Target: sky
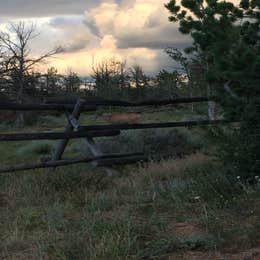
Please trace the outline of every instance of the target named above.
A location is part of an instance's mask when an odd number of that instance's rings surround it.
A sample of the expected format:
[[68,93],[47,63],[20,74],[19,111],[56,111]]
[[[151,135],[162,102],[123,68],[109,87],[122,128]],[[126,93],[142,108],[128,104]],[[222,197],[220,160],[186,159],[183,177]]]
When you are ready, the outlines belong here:
[[175,66],[173,62],[164,52],[164,48],[171,46],[181,48],[189,44],[190,39],[178,32],[178,25],[169,22],[168,19],[169,14],[164,5],[168,0],[0,0],[0,29],[10,22],[17,22],[22,20],[27,22],[36,24],[39,35],[32,43],[31,48],[33,53],[37,55],[45,52],[58,46],[62,46],[65,51],[61,54],[57,55],[46,63],[41,66],[40,70],[45,70],[51,66],[55,66],[60,73],[65,73],[70,69],[84,76],[91,74],[93,64],[97,64],[107,59],[115,58],[126,62],[128,66],[141,65],[146,73],[153,74],[163,68],[170,71]]

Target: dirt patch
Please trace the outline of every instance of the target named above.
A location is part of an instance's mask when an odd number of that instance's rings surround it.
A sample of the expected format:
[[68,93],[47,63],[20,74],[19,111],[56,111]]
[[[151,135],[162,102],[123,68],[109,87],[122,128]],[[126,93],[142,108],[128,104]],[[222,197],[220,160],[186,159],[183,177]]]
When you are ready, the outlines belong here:
[[260,248],[254,248],[249,250],[233,254],[224,254],[217,252],[214,253],[196,252],[191,251],[180,254],[176,254],[172,255],[165,259],[172,260],[180,260],[178,259],[187,260],[260,260]]
[[[234,253],[213,252],[189,251],[174,254],[165,258],[171,260],[179,259],[186,260],[260,260],[260,247],[254,248],[240,252]],[[183,237],[202,236],[207,235],[206,231],[197,225],[190,223],[185,222],[181,223],[175,221],[177,220],[172,220],[167,227],[167,231],[179,237]]]
[[205,231],[201,228],[192,224],[186,223],[177,223],[173,226],[175,234],[178,236],[196,236],[205,235]]
[[185,222],[181,223],[177,222],[174,220],[173,220],[168,224],[167,231],[174,234],[179,237],[199,236],[205,235],[206,233],[202,228],[196,225],[189,223]]

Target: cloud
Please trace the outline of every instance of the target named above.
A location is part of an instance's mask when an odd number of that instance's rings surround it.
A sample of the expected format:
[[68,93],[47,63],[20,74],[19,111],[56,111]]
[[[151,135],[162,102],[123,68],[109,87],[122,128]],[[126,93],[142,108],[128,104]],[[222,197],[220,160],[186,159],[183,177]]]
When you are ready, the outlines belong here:
[[169,58],[163,51],[164,47],[173,46],[181,48],[189,43],[190,39],[178,32],[177,25],[168,22],[168,13],[164,6],[165,0],[73,0],[75,1],[67,0],[11,0],[1,4],[0,15],[14,19],[24,19],[29,22],[36,21],[39,26],[41,33],[40,37],[34,40],[32,46],[33,51],[37,54],[53,48],[55,46],[63,46],[64,53],[57,55],[56,59],[51,59],[49,63],[39,66],[45,70],[50,66],[56,66],[61,73],[65,73],[68,67],[82,75],[90,74],[93,62],[97,63],[105,59],[114,58],[127,61],[128,67],[137,64],[142,66],[146,72],[151,74],[163,68],[170,69],[172,62]]
[[85,48],[90,44],[93,39],[93,36],[90,31],[86,30],[86,27],[84,23],[86,17],[82,16],[59,16],[54,18],[53,18],[49,21],[49,25],[52,29],[56,31],[59,36],[55,44],[62,47],[64,52],[74,52],[79,51]]
[[117,42],[115,38],[114,39],[113,35],[106,35],[101,41],[100,45],[102,46],[99,46],[103,49],[109,49],[113,50],[117,49]]
[[6,1],[1,1],[0,16],[2,17],[15,18],[20,17],[18,18],[33,17],[39,17],[59,15],[65,15],[82,14],[87,8],[91,8],[96,5],[100,3],[101,0],[43,0],[10,0]]
[[168,20],[168,13],[164,6],[165,0],[133,0],[131,1],[124,1],[120,3],[115,1],[105,2],[93,8],[86,13],[86,18],[95,28],[96,35],[103,37],[108,34],[112,34],[117,40],[118,44],[118,48],[141,48],[162,49],[173,44],[177,47],[182,47],[186,45],[189,40],[189,38],[178,32],[177,25],[170,24]]
[[56,16],[52,18],[49,22],[49,23],[52,27],[61,28],[73,27],[83,23],[85,21],[85,17],[84,16],[76,15],[72,16],[73,15],[69,16]]
[[[158,70],[161,66],[168,67],[170,62],[168,56],[163,53],[163,49],[169,46],[181,47],[186,46],[189,39],[183,36],[178,32],[177,27],[168,22],[167,12],[164,7],[162,0],[145,0],[125,1],[121,2],[110,0],[101,3],[85,12],[85,16],[62,16],[51,19],[50,26],[57,31],[61,43],[66,41],[65,52],[70,52],[74,55],[63,55],[70,67],[76,67],[76,64],[81,64],[77,57],[84,58],[88,63],[89,68],[84,70],[89,72],[94,57],[96,62],[109,58],[115,57],[122,60],[126,60],[129,65],[139,64],[143,66],[146,71],[150,73],[154,70]],[[64,62],[60,61],[56,63],[62,64],[64,70]],[[78,57],[77,51],[81,51]]]
[[98,27],[91,17],[86,13],[88,12],[85,12],[85,16],[86,15],[84,20],[83,22],[85,25],[94,36],[100,37],[101,35],[100,36],[100,31]]
[[114,32],[114,20],[116,15],[117,15],[119,7],[117,3],[115,2],[104,2],[97,7],[92,9],[87,12],[86,13],[86,19],[91,21],[95,26],[98,30],[100,35],[110,34]]
[[170,59],[167,55],[163,54],[161,50],[153,50],[146,48],[120,49],[122,50],[108,48],[98,48],[90,50],[83,50],[79,52],[71,53],[67,53],[59,55],[54,59],[50,59],[49,64],[43,64],[40,68],[44,70],[51,66],[57,67],[60,73],[65,73],[69,68],[83,76],[92,74],[92,70],[93,64],[98,64],[104,60],[115,59],[123,61],[126,61],[128,67],[132,66],[137,64],[143,67],[146,73],[151,74],[156,73],[159,69],[163,68],[167,69],[171,69],[171,65],[172,61]]
[[137,64],[142,66],[146,72],[151,74],[163,68],[167,69],[171,69],[172,60],[163,52],[164,48],[169,46],[182,47],[187,45],[189,39],[183,36],[178,32],[177,27],[168,22],[167,12],[164,7],[162,0],[139,0],[129,1],[125,0],[121,2],[111,0],[107,0],[92,8],[85,12],[85,16],[79,16],[55,17],[49,23],[52,28],[56,30],[59,35],[59,39],[67,39],[67,43],[65,49],[66,53],[60,56],[53,64],[59,68],[62,72],[66,71],[68,65],[72,69],[77,71],[81,74],[90,74],[93,63],[98,63],[106,59],[115,58],[127,62],[128,67]]

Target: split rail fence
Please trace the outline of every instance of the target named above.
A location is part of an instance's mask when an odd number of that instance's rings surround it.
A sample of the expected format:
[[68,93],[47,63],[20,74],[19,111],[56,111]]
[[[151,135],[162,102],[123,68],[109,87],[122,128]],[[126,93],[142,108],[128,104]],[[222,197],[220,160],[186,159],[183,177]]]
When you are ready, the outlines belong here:
[[[104,155],[101,149],[95,144],[95,138],[102,137],[119,136],[122,130],[146,129],[157,128],[166,128],[200,126],[213,125],[227,123],[225,120],[218,120],[212,121],[208,120],[175,122],[157,123],[127,124],[114,124],[81,126],[78,120],[81,113],[86,112],[96,111],[99,106],[105,107],[109,106],[126,107],[160,106],[187,103],[207,102],[211,99],[203,97],[194,97],[192,98],[181,98],[162,100],[151,100],[133,103],[115,100],[90,101],[80,98],[73,100],[68,100],[47,102],[43,104],[27,104],[5,103],[0,104],[0,110],[25,111],[61,111],[66,114],[68,122],[63,132],[7,133],[0,133],[0,142],[5,141],[20,141],[43,140],[60,140],[51,159],[43,162],[27,163],[15,165],[0,166],[0,173],[5,173],[28,170],[43,168],[51,168],[55,169],[56,167],[65,166],[82,163],[90,163],[96,167],[103,167],[107,175],[111,176],[114,170],[111,166],[128,164],[140,162],[149,160],[143,153],[116,154]],[[85,145],[88,147],[93,156],[84,158],[72,159],[62,159],[63,154],[70,139],[77,139],[84,138]]]

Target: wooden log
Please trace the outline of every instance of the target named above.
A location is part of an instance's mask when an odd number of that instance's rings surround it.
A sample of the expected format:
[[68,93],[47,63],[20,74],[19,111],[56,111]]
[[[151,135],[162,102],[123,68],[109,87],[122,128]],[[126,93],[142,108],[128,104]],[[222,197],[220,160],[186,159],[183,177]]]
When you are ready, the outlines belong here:
[[[69,141],[69,139],[67,138],[62,140],[61,140],[57,147],[53,156],[53,159],[54,161],[59,160],[61,159],[67,145]],[[79,98],[76,103],[73,110],[72,115],[74,117],[77,119],[79,118],[81,112],[81,108],[83,104],[83,100]],[[69,122],[65,128],[65,133],[68,134],[72,133],[73,131],[73,127]]]
[[[22,111],[47,111],[51,110],[58,111],[73,111],[74,107],[73,105],[67,104],[27,104],[7,103],[0,103],[0,110]],[[87,112],[96,111],[96,106],[90,105],[84,105],[81,107],[81,111],[83,112]]]
[[119,159],[129,158],[133,158],[129,162],[133,163],[133,159],[138,159],[139,158],[141,162],[143,158],[143,153],[133,153],[131,154],[116,154],[106,155],[94,157],[90,157],[77,159],[65,160],[51,161],[35,163],[27,163],[10,166],[1,166],[0,169],[0,174],[7,173],[29,170],[58,167],[72,165],[83,163],[89,163],[94,161],[98,161],[102,164],[102,160],[111,160],[109,161],[110,165],[113,161],[117,164]]
[[[85,143],[88,148],[91,152],[93,156],[102,156],[103,154],[101,150],[97,145],[94,140],[91,136],[86,136],[85,139]],[[81,126],[77,119],[72,115],[71,114],[68,118],[69,123],[75,128],[73,129],[77,131],[79,130]],[[112,169],[111,169],[108,167],[104,167],[105,171],[108,176],[112,176],[113,174]],[[91,163],[95,166],[96,166],[95,163]]]
[[162,128],[186,127],[197,126],[203,126],[220,124],[231,123],[233,122],[222,120],[210,121],[207,120],[203,121],[189,121],[183,122],[161,123],[137,124],[131,124],[109,125],[99,125],[85,126],[81,127],[79,131],[75,132],[53,132],[31,133],[22,133],[4,134],[0,134],[0,141],[21,141],[42,140],[47,140],[68,139],[72,139],[83,138],[87,136],[92,137],[115,136],[120,135],[120,130],[132,130],[139,129]]
[[201,120],[199,121],[189,121],[177,122],[157,123],[136,124],[125,124],[105,125],[100,125],[82,126],[81,129],[84,130],[88,131],[109,130],[129,130],[140,129],[161,128],[170,128],[181,127],[202,126],[213,125],[231,123],[234,121],[220,120]]
[[[180,98],[170,99],[164,99],[160,100],[156,99],[145,100],[140,102],[129,102],[117,100],[89,100],[85,100],[85,101],[88,105],[105,106],[117,106],[128,107],[149,106],[157,106],[174,104],[191,103],[203,102],[207,102],[211,100],[214,100],[214,97],[210,98],[206,97],[178,97]],[[76,99],[63,99],[65,100],[57,99],[53,99],[51,100],[46,100],[46,104],[72,104],[76,102]]]
[[42,140],[50,140],[67,139],[71,139],[84,138],[88,136],[95,138],[96,137],[101,137],[116,136],[120,135],[120,130],[106,130],[90,131],[86,131],[82,130],[84,131],[72,132],[68,133],[64,132],[52,132],[32,133],[22,133],[4,134],[0,134],[0,141],[21,141]]

